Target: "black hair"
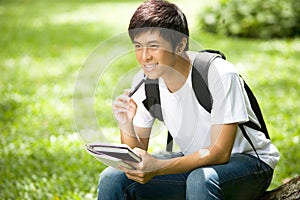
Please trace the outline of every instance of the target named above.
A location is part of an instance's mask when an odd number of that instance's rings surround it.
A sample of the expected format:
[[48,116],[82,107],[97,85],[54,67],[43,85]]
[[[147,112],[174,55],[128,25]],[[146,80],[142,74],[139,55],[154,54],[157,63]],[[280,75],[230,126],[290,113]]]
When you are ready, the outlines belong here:
[[166,1],[160,0],[149,0],[140,5],[135,12],[132,17],[128,29],[129,35],[132,41],[133,41],[136,36],[142,33],[149,31],[158,31],[163,38],[171,43],[173,49],[174,51],[176,47],[180,42],[182,38],[187,38],[187,44],[184,50],[188,50],[189,46],[189,31],[187,21],[185,16],[183,12],[174,4]]

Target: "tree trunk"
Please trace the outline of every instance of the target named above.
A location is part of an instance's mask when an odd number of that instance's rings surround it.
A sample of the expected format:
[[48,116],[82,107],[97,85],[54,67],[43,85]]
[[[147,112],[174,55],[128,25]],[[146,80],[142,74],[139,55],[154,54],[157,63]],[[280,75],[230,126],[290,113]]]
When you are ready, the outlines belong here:
[[258,199],[260,200],[283,200],[281,199],[288,200],[299,200],[300,198],[300,176],[299,176],[295,178],[273,190],[265,192],[261,198]]

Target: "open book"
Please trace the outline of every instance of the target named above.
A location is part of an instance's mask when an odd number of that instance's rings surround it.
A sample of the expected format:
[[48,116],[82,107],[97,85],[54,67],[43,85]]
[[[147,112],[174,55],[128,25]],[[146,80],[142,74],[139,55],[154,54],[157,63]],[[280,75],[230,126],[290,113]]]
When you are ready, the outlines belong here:
[[115,168],[118,169],[118,166],[123,166],[131,169],[135,169],[133,167],[123,161],[137,162],[135,163],[141,162],[141,158],[136,154],[135,154],[129,146],[125,144],[114,144],[96,143],[86,144],[86,149],[89,153],[95,157],[104,164]]

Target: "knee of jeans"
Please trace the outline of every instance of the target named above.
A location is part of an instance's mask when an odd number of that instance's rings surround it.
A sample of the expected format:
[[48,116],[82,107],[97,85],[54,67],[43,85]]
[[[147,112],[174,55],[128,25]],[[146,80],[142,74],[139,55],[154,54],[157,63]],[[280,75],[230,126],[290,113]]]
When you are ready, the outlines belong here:
[[120,171],[110,167],[107,167],[106,169],[101,172],[99,182],[99,187],[102,186],[102,187],[107,186],[111,188],[112,188],[113,185],[119,184],[121,183],[123,179],[127,179],[124,173]]
[[126,186],[128,180],[124,172],[122,172],[110,167],[107,167],[100,175],[99,183],[98,188],[98,199],[109,199],[107,198],[114,199],[122,199],[124,194],[123,191],[124,186]]
[[122,172],[113,168],[109,167],[105,168],[100,174],[100,177],[99,182],[113,182],[115,180],[119,180],[124,176],[124,172]]
[[217,191],[220,187],[219,183],[219,179],[218,175],[214,169],[212,168],[200,168],[191,172],[188,177],[187,182],[187,187],[190,187],[195,188],[195,185],[198,189],[208,191],[217,189]]

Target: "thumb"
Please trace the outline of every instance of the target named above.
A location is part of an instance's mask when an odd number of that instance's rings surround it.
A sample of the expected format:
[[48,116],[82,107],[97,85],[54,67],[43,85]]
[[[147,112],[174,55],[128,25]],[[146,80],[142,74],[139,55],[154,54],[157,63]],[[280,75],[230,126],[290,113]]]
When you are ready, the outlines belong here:
[[127,97],[128,96],[131,90],[130,89],[126,89],[123,91],[123,95],[124,93]]
[[145,150],[141,149],[142,148],[135,147],[133,150],[136,154],[141,155],[145,154]]

